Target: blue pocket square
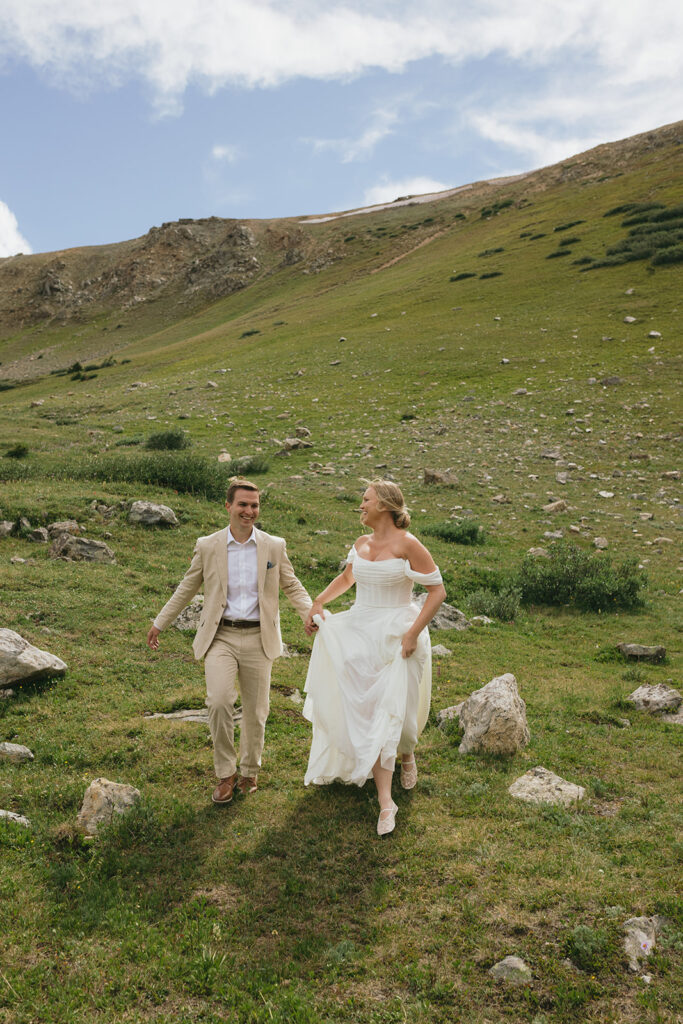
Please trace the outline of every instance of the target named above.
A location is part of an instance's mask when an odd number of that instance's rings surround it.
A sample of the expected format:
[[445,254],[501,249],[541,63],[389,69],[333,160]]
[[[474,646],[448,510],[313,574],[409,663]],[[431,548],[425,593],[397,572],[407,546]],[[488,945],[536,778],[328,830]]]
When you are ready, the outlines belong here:
[[275,567],[275,564],[269,561],[268,560],[266,569],[270,569]]

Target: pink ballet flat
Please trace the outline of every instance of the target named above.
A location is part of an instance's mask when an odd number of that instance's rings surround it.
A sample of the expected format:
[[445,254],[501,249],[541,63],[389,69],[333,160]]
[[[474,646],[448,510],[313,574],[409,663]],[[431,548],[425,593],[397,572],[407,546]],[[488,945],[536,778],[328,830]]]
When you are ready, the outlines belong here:
[[401,761],[400,778],[401,786],[408,791],[416,786],[418,776],[416,763],[414,758],[410,762]]
[[378,836],[386,835],[392,832],[395,827],[395,820],[398,809],[397,805],[393,801],[390,807],[382,809],[379,816],[377,826],[377,832]]

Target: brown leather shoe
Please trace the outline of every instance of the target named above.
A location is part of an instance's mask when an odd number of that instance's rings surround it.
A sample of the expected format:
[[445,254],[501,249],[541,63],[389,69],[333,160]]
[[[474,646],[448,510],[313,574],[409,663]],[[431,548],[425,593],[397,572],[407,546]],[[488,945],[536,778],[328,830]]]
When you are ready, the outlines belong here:
[[254,792],[257,791],[257,781],[256,777],[240,777],[237,783],[237,787],[241,794],[245,796]]
[[232,776],[221,779],[212,794],[212,801],[217,804],[225,804],[231,802],[233,796],[233,792],[239,776],[235,772]]

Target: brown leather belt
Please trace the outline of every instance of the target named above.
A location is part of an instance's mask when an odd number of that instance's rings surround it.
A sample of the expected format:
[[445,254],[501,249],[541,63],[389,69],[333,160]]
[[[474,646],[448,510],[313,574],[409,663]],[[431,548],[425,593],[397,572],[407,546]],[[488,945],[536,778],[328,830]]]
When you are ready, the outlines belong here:
[[222,625],[232,628],[241,629],[260,628],[260,620],[233,620],[224,617],[222,620]]

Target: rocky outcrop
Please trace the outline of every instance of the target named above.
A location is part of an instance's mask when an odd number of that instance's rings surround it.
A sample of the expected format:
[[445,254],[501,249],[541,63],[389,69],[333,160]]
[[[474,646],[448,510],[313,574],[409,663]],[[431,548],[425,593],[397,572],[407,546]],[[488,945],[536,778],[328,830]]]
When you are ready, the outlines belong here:
[[129,522],[146,526],[178,526],[178,521],[174,512],[170,507],[143,500],[136,500],[131,506],[128,517]]
[[87,835],[94,835],[101,824],[107,825],[112,823],[115,815],[125,814],[140,798],[140,791],[130,785],[115,783],[101,777],[94,780],[87,789],[84,798],[77,820],[77,824]]
[[679,691],[662,683],[654,685],[642,685],[630,694],[626,699],[638,709],[654,714],[667,714],[676,712],[679,708],[683,699]]
[[585,789],[580,786],[570,783],[546,769],[539,766],[530,770],[518,779],[509,787],[508,792],[515,798],[534,804],[544,803],[570,806],[585,797]]
[[56,537],[50,549],[49,554],[51,558],[60,558],[67,561],[85,561],[115,564],[116,559],[114,553],[105,542],[75,536],[68,534],[61,534]]

